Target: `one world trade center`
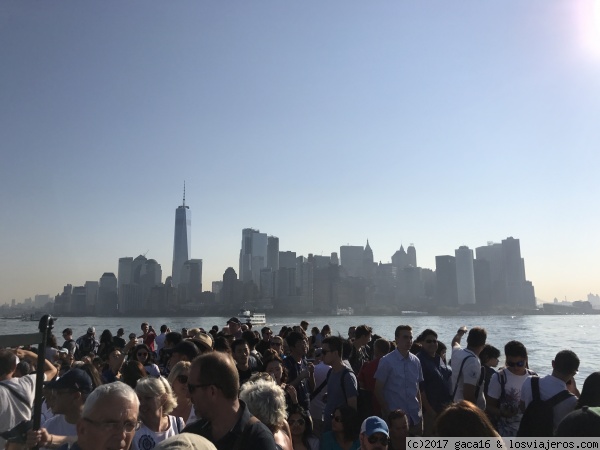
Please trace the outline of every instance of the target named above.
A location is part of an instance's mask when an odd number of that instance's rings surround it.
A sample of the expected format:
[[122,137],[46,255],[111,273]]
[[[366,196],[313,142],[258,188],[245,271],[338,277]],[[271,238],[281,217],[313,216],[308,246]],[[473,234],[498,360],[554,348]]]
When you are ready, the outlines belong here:
[[174,287],[178,287],[181,281],[181,276],[184,263],[189,260],[190,255],[191,235],[191,212],[188,206],[185,205],[185,184],[184,182],[183,204],[176,209],[175,220],[174,242],[172,274],[172,282]]

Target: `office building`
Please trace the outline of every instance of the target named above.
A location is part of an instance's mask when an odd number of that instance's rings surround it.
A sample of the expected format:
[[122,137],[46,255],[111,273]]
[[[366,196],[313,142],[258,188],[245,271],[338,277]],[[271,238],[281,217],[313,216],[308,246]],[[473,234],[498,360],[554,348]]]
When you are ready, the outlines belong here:
[[362,276],[363,270],[363,266],[364,248],[361,246],[353,246],[347,245],[340,247],[340,260],[343,274],[344,272],[347,277],[358,277]]
[[191,258],[191,212],[185,204],[185,183],[184,185],[183,204],[176,209],[175,222],[173,256],[172,275],[172,281],[173,287],[177,288],[181,280],[181,274],[184,263]]
[[457,291],[457,299],[459,305],[474,305],[476,301],[475,290],[475,284],[473,262],[473,251],[466,246],[460,246],[455,252],[456,279]]
[[240,280],[245,283],[252,280],[256,286],[260,286],[260,271],[267,267],[267,258],[268,238],[266,233],[262,233],[258,230],[248,228],[242,230],[242,241],[241,245],[239,266],[240,274]]

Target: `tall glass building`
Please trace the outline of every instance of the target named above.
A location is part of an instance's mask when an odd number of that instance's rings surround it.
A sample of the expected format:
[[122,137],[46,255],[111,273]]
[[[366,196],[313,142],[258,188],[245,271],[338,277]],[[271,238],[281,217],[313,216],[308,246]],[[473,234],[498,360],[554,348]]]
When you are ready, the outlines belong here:
[[173,256],[172,279],[173,287],[177,287],[180,283],[184,263],[190,259],[191,231],[191,212],[188,206],[185,205],[185,184],[184,187],[183,204],[176,209],[175,219],[174,242]]

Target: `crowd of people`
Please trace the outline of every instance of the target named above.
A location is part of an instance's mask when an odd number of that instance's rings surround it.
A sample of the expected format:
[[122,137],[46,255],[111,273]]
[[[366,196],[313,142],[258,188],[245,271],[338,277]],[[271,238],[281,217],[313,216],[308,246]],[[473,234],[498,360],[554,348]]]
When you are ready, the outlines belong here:
[[367,324],[349,328],[347,336],[333,335],[329,326],[309,328],[308,322],[282,327],[276,335],[269,326],[256,330],[233,316],[224,327],[171,330],[163,324],[157,334],[150,324],[142,322],[139,333],[130,333],[126,341],[122,327],[115,335],[105,329],[97,340],[94,326],[76,340],[70,327],[62,331],[64,342],[59,346],[54,335],[46,343],[41,427],[34,430],[26,425],[32,414],[38,356],[33,348],[0,349],[0,447],[90,450],[103,449],[141,450],[186,448],[215,449],[273,449],[296,450],[405,449],[408,436],[481,437],[540,436],[599,436],[600,428],[600,371],[587,377],[580,393],[575,382],[580,360],[572,350],[560,350],[553,359],[551,374],[540,378],[528,366],[526,345],[513,339],[504,346],[504,353],[486,343],[486,329],[460,327],[447,348],[432,328],[416,333],[409,325],[398,325],[392,340],[377,336]]

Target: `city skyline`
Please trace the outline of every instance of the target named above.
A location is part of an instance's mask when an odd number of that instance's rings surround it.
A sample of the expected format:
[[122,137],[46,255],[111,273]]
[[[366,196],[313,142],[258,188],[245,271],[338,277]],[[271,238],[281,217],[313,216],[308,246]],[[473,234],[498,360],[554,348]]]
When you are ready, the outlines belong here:
[[186,202],[194,212],[190,257],[202,260],[204,290],[230,266],[239,272],[240,230],[251,227],[279,237],[279,250],[328,255],[346,244],[364,246],[368,238],[376,262],[388,262],[401,245],[416,245],[419,266],[434,269],[437,255],[452,255],[463,244],[471,249],[512,236],[518,238],[537,297],[545,301],[585,299],[588,293],[600,293],[596,267],[600,241],[595,225],[600,219],[597,209],[600,127],[600,4],[590,0],[444,4],[383,1],[377,4],[335,1],[317,5],[233,2],[226,4],[183,2],[175,6],[149,1],[143,8],[110,0],[97,4],[49,4],[28,0],[1,5],[0,56],[4,64],[0,102],[3,162],[0,166],[0,304],[43,294],[57,295],[68,282],[78,285],[118,270],[118,257],[145,255],[161,263],[165,277],[170,274],[173,255],[173,210],[181,200],[181,183],[186,180]]

